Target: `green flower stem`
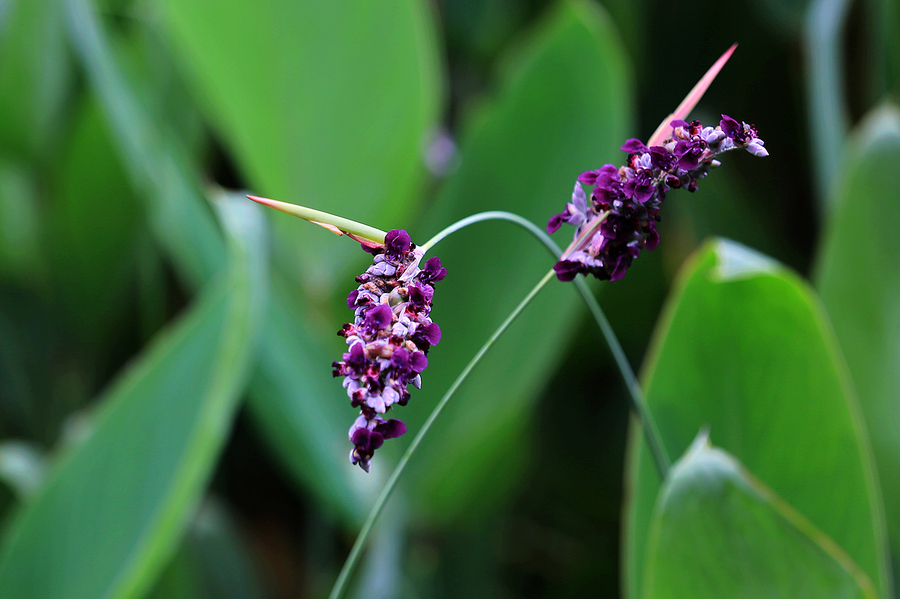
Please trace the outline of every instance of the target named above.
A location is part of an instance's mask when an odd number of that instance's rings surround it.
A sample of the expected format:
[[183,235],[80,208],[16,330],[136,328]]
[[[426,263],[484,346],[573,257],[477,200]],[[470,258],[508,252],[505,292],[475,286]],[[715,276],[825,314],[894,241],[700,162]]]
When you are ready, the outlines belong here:
[[[452,396],[487,352],[538,293],[556,275],[552,268],[529,293],[483,345],[462,371],[435,407],[420,430],[404,453],[376,500],[366,519],[330,593],[329,599],[338,599],[344,595],[350,576],[357,566],[362,552],[374,525],[384,508],[406,466],[427,433]],[[632,406],[642,422],[645,434],[661,478],[665,478],[671,464],[638,382],[610,325],[598,303],[583,278],[576,278],[575,283],[598,324],[611,350],[629,390]],[[544,244],[556,259],[563,252],[548,235],[530,221],[518,215],[503,211],[489,211],[470,216],[447,227],[421,246],[424,253],[449,235],[465,227],[478,222],[490,220],[506,220],[525,228]]]
[[435,407],[420,430],[404,453],[378,497],[361,529],[329,596],[329,599],[338,599],[343,595],[350,576],[358,563],[361,553],[374,524],[381,513],[399,478],[414,453],[429,430],[452,396],[487,352],[538,293],[553,277],[555,272],[551,269],[520,303],[484,344],[459,375]]
[[639,383],[630,365],[618,340],[598,302],[583,278],[576,278],[575,283],[589,309],[594,317],[612,353],[629,391],[632,407],[642,423],[642,427],[661,480],[665,480],[671,465],[671,461],[663,444],[661,435],[647,403]]
[[[574,282],[598,325],[611,351],[628,389],[633,410],[641,420],[647,441],[659,475],[664,480],[671,465],[671,461],[663,444],[661,435],[646,401],[640,385],[609,322],[583,277],[576,277]],[[563,253],[553,240],[540,228],[532,222],[518,215],[503,211],[491,211],[472,215],[449,226],[423,245],[426,250],[450,234],[471,224],[487,220],[505,220],[521,226],[542,242],[556,259]],[[726,61],[734,47],[723,57]]]

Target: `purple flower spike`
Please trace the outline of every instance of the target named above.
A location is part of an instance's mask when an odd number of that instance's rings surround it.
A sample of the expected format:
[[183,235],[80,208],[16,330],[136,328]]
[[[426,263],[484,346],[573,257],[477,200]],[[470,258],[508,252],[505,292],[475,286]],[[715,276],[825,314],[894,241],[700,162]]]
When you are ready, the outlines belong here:
[[699,121],[671,120],[671,135],[663,140],[654,135],[654,145],[648,148],[641,140],[631,139],[620,147],[630,155],[622,168],[607,164],[596,170],[586,171],[577,177],[576,190],[582,190],[581,185],[593,185],[589,203],[576,204],[575,194],[565,211],[552,217],[547,226],[548,233],[553,233],[564,223],[575,226],[574,240],[553,268],[559,281],[571,281],[579,274],[591,274],[598,278],[614,281],[623,278],[627,270],[643,250],[654,250],[661,240],[654,224],[659,221],[659,210],[668,190],[684,188],[695,192],[699,180],[707,175],[710,169],[719,165],[718,156],[730,150],[743,149],[756,156],[768,156],[767,151],[754,126],[723,115],[719,127],[703,127]]
[[441,329],[430,318],[434,289],[432,285],[442,280],[447,272],[437,257],[430,258],[420,269],[423,252],[415,247],[406,231],[394,230],[386,234],[384,247],[364,248],[374,255],[373,263],[357,280],[360,286],[348,295],[347,306],[355,311],[354,323],[346,323],[338,334],[346,338],[349,349],[340,360],[333,363],[335,377],[345,376],[343,383],[352,406],[359,409],[359,415],[348,433],[354,447],[350,452],[350,462],[369,472],[371,459],[386,439],[399,437],[406,432],[406,425],[397,419],[386,420],[381,416],[397,405],[406,405],[409,398],[408,384],[421,387],[421,374],[428,366],[428,350],[440,341]]

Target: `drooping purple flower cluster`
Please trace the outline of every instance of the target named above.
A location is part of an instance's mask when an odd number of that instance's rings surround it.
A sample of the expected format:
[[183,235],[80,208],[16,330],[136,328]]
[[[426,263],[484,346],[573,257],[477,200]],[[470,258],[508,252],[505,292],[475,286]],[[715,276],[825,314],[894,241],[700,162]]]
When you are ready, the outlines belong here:
[[[571,201],[563,212],[551,217],[546,230],[552,234],[564,223],[576,226],[574,241],[554,267],[559,281],[571,281],[580,273],[614,281],[621,279],[632,262],[644,249],[653,250],[659,244],[659,235],[654,224],[660,220],[658,212],[668,190],[685,188],[692,192],[697,189],[698,181],[707,175],[710,168],[720,166],[716,156],[733,149],[745,149],[754,155],[764,157],[768,154],[753,125],[739,122],[723,114],[718,127],[703,127],[699,121],[688,122],[679,119],[671,122],[672,134],[658,146],[648,147],[638,139],[629,139],[620,149],[629,153],[626,165],[620,168],[608,163],[598,170],[583,172],[576,182]],[[589,202],[582,184],[593,186]]]
[[386,439],[398,437],[406,432],[406,425],[398,419],[385,420],[383,415],[395,405],[406,405],[409,399],[408,384],[421,387],[421,373],[428,366],[427,352],[441,340],[441,329],[429,318],[434,290],[432,285],[445,277],[446,270],[436,256],[419,265],[424,252],[413,244],[406,230],[393,230],[387,233],[384,246],[362,248],[374,256],[373,264],[356,279],[360,286],[350,293],[347,300],[348,307],[355,310],[355,322],[345,324],[338,334],[346,338],[349,349],[341,360],[333,363],[335,377],[341,376],[352,406],[360,409],[360,414],[348,432],[354,447],[350,453],[350,461],[368,473],[372,456]]

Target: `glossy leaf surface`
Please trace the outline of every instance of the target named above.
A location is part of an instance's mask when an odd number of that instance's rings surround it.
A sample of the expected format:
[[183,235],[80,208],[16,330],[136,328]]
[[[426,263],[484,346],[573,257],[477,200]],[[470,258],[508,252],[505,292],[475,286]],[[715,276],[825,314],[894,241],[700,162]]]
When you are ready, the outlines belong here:
[[681,598],[712,599],[727,597],[736,599],[821,597],[838,598],[877,598],[871,581],[846,554],[763,484],[745,471],[735,459],[724,451],[710,447],[702,432],[687,453],[675,465],[662,489],[652,520],[645,579],[645,597],[655,599]]
[[66,449],[37,496],[23,508],[8,530],[0,566],[0,596],[19,599],[53,597],[87,598],[136,596],[147,590],[174,549],[179,536],[200,497],[226,437],[253,355],[258,318],[264,308],[264,282],[261,278],[261,215],[245,204],[225,210],[226,227],[235,234],[227,276],[212,284],[178,324],[163,333],[146,355],[128,370],[102,399],[83,442]]
[[888,528],[895,557],[900,549],[900,443],[900,322],[900,249],[897,242],[900,229],[900,170],[886,166],[900,163],[900,113],[894,106],[884,106],[868,116],[858,131],[852,151],[845,165],[835,204],[818,259],[816,281],[857,390],[871,440],[883,495]]
[[[686,264],[659,323],[643,379],[647,397],[670,455],[680,455],[700,428],[708,426],[717,444],[733,455],[796,510],[843,549],[871,579],[879,593],[890,586],[886,578],[886,562],[881,507],[869,457],[868,441],[860,424],[856,401],[838,356],[830,328],[811,290],[798,278],[773,261],[733,243],[719,240],[708,243]],[[632,491],[628,516],[625,553],[628,597],[641,597],[640,579],[646,572],[645,552],[650,518],[660,483],[640,437],[632,435],[629,474]]]
[[[238,0],[220,1],[168,0],[166,14],[177,47],[192,70],[200,98],[210,108],[220,132],[238,158],[242,172],[262,195],[327,211],[386,229],[395,228],[414,201],[424,171],[423,152],[439,114],[441,79],[434,25],[427,3],[416,0],[389,0],[377,3],[280,1],[252,4]],[[336,257],[346,260],[353,252],[352,244],[337,244],[322,231],[310,230],[308,235],[297,235],[293,220],[283,215],[272,215],[280,234],[276,250],[283,250],[284,264],[309,284],[324,285],[334,276]]]

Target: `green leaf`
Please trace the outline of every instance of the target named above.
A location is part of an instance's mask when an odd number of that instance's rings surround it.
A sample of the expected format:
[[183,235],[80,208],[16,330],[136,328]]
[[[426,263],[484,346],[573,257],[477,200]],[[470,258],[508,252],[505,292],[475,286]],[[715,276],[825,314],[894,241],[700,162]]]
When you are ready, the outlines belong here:
[[[291,472],[327,505],[338,509],[347,519],[360,519],[361,499],[370,495],[376,480],[359,481],[347,467],[346,455],[350,448],[340,447],[354,416],[338,398],[345,397],[339,386],[325,387],[334,384],[328,367],[333,358],[321,359],[327,352],[313,348],[309,325],[302,320],[310,313],[286,284],[275,285],[263,334],[261,366],[251,382],[252,406],[258,422],[265,428],[264,436]],[[102,103],[123,160],[142,195],[156,238],[188,282],[200,287],[223,258],[221,236],[210,219],[204,202],[172,145],[163,145],[158,131],[127,81],[100,24],[83,0],[68,0],[70,34]],[[294,226],[306,224],[290,219]],[[321,377],[312,369],[320,367]],[[335,240],[329,232],[328,242]]]
[[63,14],[58,0],[12,0],[11,6],[0,5],[0,113],[8,116],[0,120],[0,156],[5,154],[35,158],[54,150],[53,143],[61,132],[60,121],[66,106],[66,96],[72,79],[68,54],[63,33]]
[[[460,169],[439,195],[425,229],[433,233],[458,219],[482,210],[506,209],[543,224],[569,201],[577,174],[621,157],[617,149],[630,132],[630,87],[626,59],[608,18],[596,5],[585,2],[561,2],[504,63],[492,100],[472,116],[462,138]],[[528,446],[525,430],[537,395],[559,362],[580,318],[581,302],[574,288],[553,281],[503,336],[450,403],[410,466],[420,509],[437,521],[451,519],[465,513],[468,518],[503,496],[524,469]],[[441,343],[431,350],[421,393],[415,393],[402,415],[415,432],[436,401],[492,332],[554,264],[544,247],[528,234],[505,223],[488,222],[465,230],[441,242],[433,251],[448,269],[448,277],[436,286],[433,319],[444,328]]]
[[251,362],[260,312],[265,307],[260,213],[243,203],[223,208],[223,221],[232,238],[228,273],[210,286],[181,321],[161,335],[149,351],[113,385],[103,398],[86,440],[64,451],[34,500],[27,504],[7,530],[0,565],[0,596],[18,599],[56,597],[93,599],[140,596],[151,584],[176,547],[176,543],[202,493],[228,432]]
[[[829,210],[834,200],[835,178],[840,169],[848,128],[848,109],[844,99],[843,50],[843,34],[851,2],[847,0],[811,0],[804,20],[803,37],[807,76],[806,92],[810,126],[810,143],[817,194],[822,212]],[[826,122],[829,126],[817,126]]]
[[[234,153],[244,173],[260,195],[317,208],[387,229],[399,227],[417,196],[423,168],[422,150],[439,114],[441,77],[433,16],[423,0],[384,0],[376,3],[279,1],[254,5],[240,0],[167,0],[167,18],[174,42],[194,74],[193,80],[220,133]],[[357,250],[352,244],[335,244],[326,232],[311,229],[308,235],[297,235],[294,219],[273,214],[284,266],[303,275],[317,289],[334,278],[336,255],[343,261]]]
[[168,253],[184,279],[196,288],[202,287],[223,264],[225,252],[222,237],[210,212],[184,159],[184,149],[179,147],[176,136],[166,134],[143,108],[135,91],[126,79],[116,53],[88,0],[66,0],[67,32],[107,119],[122,161],[134,185],[144,196],[147,215],[156,239]]
[[39,195],[33,172],[17,162],[0,159],[0,274],[27,283],[33,283],[43,277],[44,265],[42,261],[40,242],[42,230],[39,206]]
[[[719,445],[737,458],[817,528],[836,542],[862,568],[882,596],[888,587],[882,512],[856,401],[837,354],[831,331],[813,293],[802,281],[775,262],[731,242],[716,239],[701,249],[684,268],[661,318],[643,378],[648,403],[653,412],[670,456],[682,454],[700,427],[708,426]],[[649,522],[660,484],[638,429],[632,433],[628,473],[632,496],[628,509],[625,555],[627,597],[640,597]]]
[[818,597],[875,599],[877,595],[871,581],[845,553],[757,479],[745,471],[731,455],[709,446],[705,435],[701,434],[688,451],[674,466],[661,490],[653,516],[645,572],[645,599],[722,598],[738,599]]
[[88,362],[97,353],[100,345],[121,329],[128,304],[127,293],[134,286],[135,254],[135,241],[140,225],[140,206],[110,139],[103,116],[95,99],[89,95],[76,111],[71,139],[60,162],[55,196],[51,205],[46,208],[48,222],[46,240],[54,296],[85,351],[82,360]]
[[897,232],[900,228],[900,170],[885,167],[900,162],[900,113],[895,106],[886,105],[871,113],[859,128],[844,168],[818,259],[815,280],[839,341],[858,394],[871,441],[883,494],[888,529],[895,556],[900,554],[900,445],[897,424],[900,420],[900,264]]
[[199,508],[178,552],[169,564],[149,595],[147,599],[189,599],[202,597],[212,599],[261,599],[264,595],[258,576],[239,530],[224,505],[213,497],[207,497]]

